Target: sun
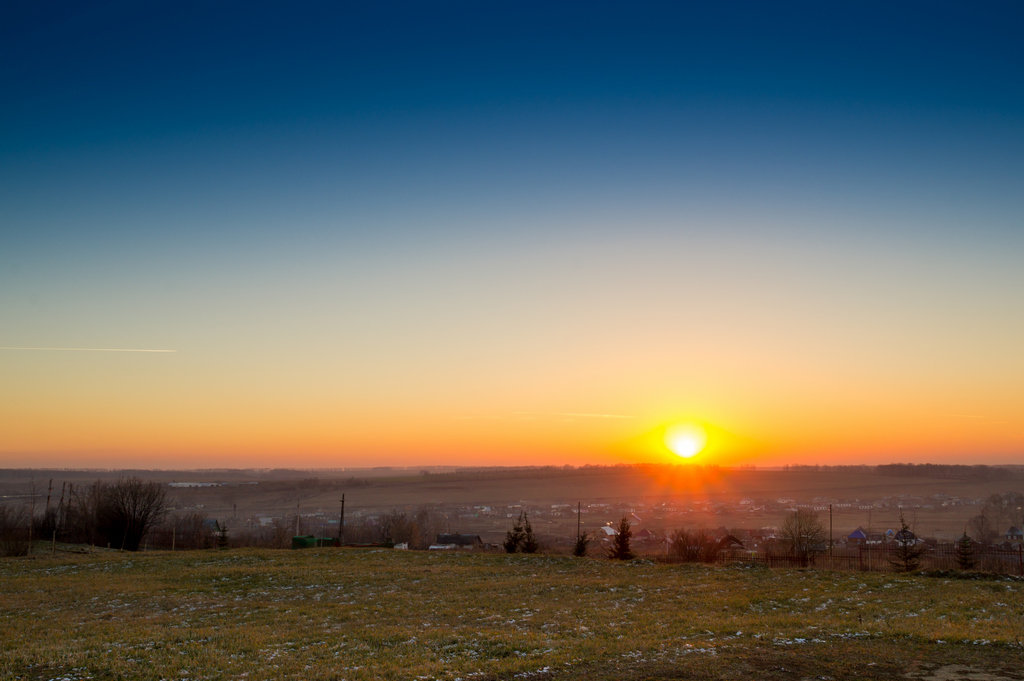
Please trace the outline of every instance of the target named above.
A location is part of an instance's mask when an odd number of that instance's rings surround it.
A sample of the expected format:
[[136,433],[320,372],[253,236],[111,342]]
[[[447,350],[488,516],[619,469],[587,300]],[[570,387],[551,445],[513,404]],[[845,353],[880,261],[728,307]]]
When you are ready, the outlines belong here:
[[664,437],[664,442],[668,449],[681,458],[689,459],[699,454],[705,447],[707,440],[707,434],[701,426],[691,423],[680,423],[667,428]]

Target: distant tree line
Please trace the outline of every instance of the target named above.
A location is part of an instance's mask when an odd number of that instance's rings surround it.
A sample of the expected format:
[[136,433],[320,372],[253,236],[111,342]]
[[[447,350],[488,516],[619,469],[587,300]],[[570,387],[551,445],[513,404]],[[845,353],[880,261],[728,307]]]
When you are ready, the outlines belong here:
[[878,465],[875,471],[889,476],[910,477],[925,477],[949,479],[982,480],[1002,479],[1008,475],[1017,476],[1016,472],[1009,468],[983,465],[907,464],[892,464]]

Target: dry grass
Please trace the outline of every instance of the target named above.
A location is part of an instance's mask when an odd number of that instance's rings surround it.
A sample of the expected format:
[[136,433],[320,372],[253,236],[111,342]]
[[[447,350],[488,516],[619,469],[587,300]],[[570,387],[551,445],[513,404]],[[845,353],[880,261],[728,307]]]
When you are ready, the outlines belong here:
[[1024,583],[1011,580],[958,580],[884,574],[676,566],[548,557],[323,549],[302,551],[251,550],[42,557],[0,560],[0,677],[7,679],[577,679],[892,678],[907,675],[923,677],[940,665],[958,664],[1002,678],[1020,678],[1012,667],[1024,654]]

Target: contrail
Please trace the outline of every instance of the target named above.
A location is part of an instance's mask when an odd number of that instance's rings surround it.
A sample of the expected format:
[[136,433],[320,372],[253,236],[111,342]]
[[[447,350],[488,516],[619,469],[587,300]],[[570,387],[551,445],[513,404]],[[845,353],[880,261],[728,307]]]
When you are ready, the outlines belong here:
[[67,351],[90,352],[119,352],[142,353],[176,353],[178,350],[170,349],[151,349],[129,348],[95,348],[73,347],[36,347],[14,346],[0,346],[0,350],[33,351]]

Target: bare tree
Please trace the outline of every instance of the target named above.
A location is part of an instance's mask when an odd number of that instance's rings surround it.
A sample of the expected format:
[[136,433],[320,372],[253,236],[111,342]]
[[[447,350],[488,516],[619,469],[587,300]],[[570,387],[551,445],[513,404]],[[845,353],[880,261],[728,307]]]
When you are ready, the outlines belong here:
[[717,560],[720,549],[720,542],[713,537],[710,533],[703,529],[692,531],[681,529],[672,533],[669,545],[669,555],[683,562],[704,562],[711,563]]
[[133,551],[138,549],[147,532],[159,521],[166,511],[166,492],[163,486],[155,482],[145,482],[137,478],[130,478],[111,483],[97,481],[85,491],[72,498],[72,517],[69,521],[82,541],[86,539],[91,543],[103,542],[110,547]]
[[827,533],[817,514],[809,509],[797,509],[787,516],[781,530],[781,537],[789,549],[790,554],[798,558],[801,565],[806,566],[812,562],[814,554],[823,551],[827,542]]
[[972,535],[984,544],[991,544],[1010,526],[1019,526],[1024,524],[1024,494],[1017,492],[1008,492],[1001,494],[993,494],[986,500],[981,512],[969,520],[969,525]]
[[984,512],[971,518],[968,525],[972,535],[976,537],[983,544],[990,544],[995,540],[998,535],[998,530],[996,529],[995,520],[988,514]]

